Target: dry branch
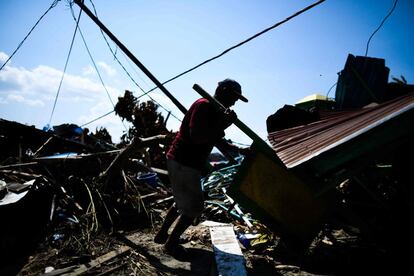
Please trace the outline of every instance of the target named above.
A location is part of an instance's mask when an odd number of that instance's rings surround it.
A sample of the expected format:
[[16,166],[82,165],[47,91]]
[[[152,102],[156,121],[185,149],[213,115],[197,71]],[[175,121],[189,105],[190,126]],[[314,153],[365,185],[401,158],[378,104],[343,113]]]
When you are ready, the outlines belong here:
[[119,173],[125,164],[126,161],[137,151],[142,148],[147,147],[151,145],[158,144],[166,140],[166,135],[158,135],[146,138],[135,137],[129,145],[121,151],[117,157],[113,161],[106,170],[100,177],[106,178],[105,185],[115,176]]

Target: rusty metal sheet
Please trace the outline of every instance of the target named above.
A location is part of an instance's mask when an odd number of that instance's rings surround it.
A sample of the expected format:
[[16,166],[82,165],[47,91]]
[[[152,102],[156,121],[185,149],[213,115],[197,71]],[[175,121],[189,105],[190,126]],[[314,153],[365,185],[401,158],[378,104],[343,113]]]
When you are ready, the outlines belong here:
[[287,167],[291,168],[303,163],[319,155],[368,131],[410,110],[414,109],[414,92],[401,97],[375,106],[371,106],[355,110],[324,113],[323,117],[320,121],[309,124],[279,131],[269,133],[268,138],[274,150]]

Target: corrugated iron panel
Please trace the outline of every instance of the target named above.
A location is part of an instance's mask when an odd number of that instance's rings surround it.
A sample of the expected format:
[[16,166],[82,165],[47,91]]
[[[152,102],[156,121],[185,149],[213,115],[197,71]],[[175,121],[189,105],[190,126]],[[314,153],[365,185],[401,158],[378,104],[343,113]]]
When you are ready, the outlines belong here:
[[365,132],[409,110],[414,108],[414,92],[404,96],[376,106],[350,111],[341,111],[321,114],[322,120],[310,124],[274,132],[269,134],[268,138],[273,148],[281,160],[290,168],[300,164],[326,151],[360,135]]

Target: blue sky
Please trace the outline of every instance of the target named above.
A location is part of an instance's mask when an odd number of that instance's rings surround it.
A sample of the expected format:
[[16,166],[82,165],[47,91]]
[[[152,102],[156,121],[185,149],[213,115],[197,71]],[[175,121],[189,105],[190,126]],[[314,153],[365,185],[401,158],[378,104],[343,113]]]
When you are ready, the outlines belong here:
[[[239,118],[260,136],[266,140],[266,118],[285,104],[293,104],[305,96],[315,93],[326,94],[328,90],[337,80],[337,73],[342,70],[348,54],[364,55],[367,40],[393,6],[394,0],[327,0],[322,4],[198,69],[166,85],[167,89],[187,108],[200,96],[191,88],[196,82],[212,94],[218,81],[228,78],[238,80],[249,103],[238,102],[234,108]],[[100,19],[137,58],[162,82],[210,58],[315,2],[302,0],[243,1],[193,0],[182,1],[94,0],[95,5]],[[17,121],[41,128],[48,123],[75,27],[68,1],[61,1],[43,19],[10,62],[0,73],[0,118]],[[112,105],[93,67],[84,45],[78,32],[74,45],[51,124],[73,123],[82,125],[112,110]],[[414,41],[412,29],[414,25],[414,0],[399,0],[396,9],[370,43],[368,56],[385,59],[390,70],[390,77],[403,75],[410,83],[414,83]],[[7,59],[39,18],[53,2],[44,0],[15,0],[0,2],[0,65]],[[98,28],[86,15],[82,13],[80,27],[113,102],[128,89],[138,96],[143,93],[126,75],[111,54]],[[124,129],[120,119],[112,114],[86,126],[92,130],[100,126],[106,127],[116,142]],[[117,56],[144,91],[154,88],[154,84],[118,50]],[[157,90],[150,94],[167,110],[179,118],[184,116],[164,94]],[[249,144],[251,140],[234,126],[226,131],[227,137],[237,142]],[[180,122],[171,116],[167,125],[170,130],[177,130]],[[77,17],[80,9],[74,4],[73,10]],[[92,10],[91,3],[87,0],[86,5]],[[328,95],[334,97],[335,89]]]

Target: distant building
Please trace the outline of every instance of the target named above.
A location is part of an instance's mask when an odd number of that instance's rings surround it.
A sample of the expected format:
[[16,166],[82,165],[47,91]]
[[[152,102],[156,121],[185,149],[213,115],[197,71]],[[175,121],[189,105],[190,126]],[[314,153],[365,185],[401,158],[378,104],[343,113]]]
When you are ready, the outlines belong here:
[[334,109],[335,105],[335,101],[323,95],[319,94],[313,94],[308,96],[307,96],[295,103],[295,107],[297,107],[304,110],[311,110],[316,108],[318,110],[330,110]]

